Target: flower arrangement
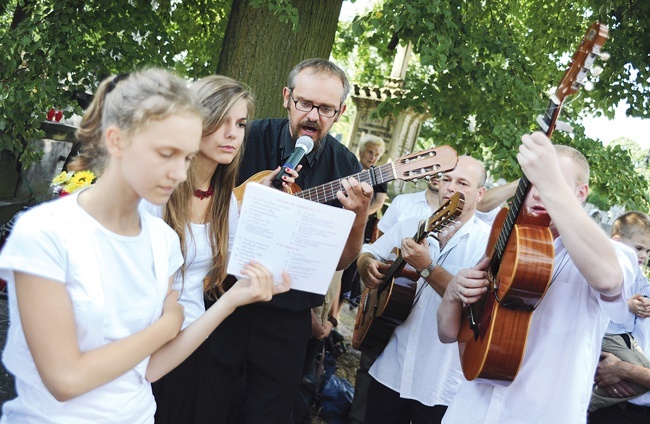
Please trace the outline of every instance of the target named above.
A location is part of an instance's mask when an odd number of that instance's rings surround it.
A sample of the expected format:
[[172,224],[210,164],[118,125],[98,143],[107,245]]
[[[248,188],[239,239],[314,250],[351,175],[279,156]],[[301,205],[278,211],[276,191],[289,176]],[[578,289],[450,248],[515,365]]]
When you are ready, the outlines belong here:
[[84,170],[78,171],[69,172],[63,171],[52,180],[51,185],[54,193],[61,197],[71,194],[80,189],[91,185],[95,181],[96,177],[92,171]]

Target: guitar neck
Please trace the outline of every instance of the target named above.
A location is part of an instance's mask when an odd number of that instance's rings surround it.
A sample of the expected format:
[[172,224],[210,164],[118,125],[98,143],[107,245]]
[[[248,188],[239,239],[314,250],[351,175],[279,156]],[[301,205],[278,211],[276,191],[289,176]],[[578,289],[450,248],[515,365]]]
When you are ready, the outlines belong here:
[[[406,262],[400,253],[398,257],[391,265],[388,271],[386,272],[381,284],[378,288],[378,292],[381,293],[387,288],[388,288],[390,283],[398,273],[402,271],[406,264]],[[419,225],[416,233],[413,238],[418,244],[426,237],[428,233],[426,230],[426,220],[422,220]]]
[[501,261],[505,252],[505,248],[511,235],[518,217],[520,214],[523,205],[529,190],[530,190],[531,184],[525,175],[521,176],[517,189],[513,198],[509,205],[509,209],[502,227],[495,245],[495,250],[490,262],[490,268],[493,276],[497,275]]
[[[344,190],[341,181],[350,177],[346,177],[331,182],[295,193],[293,195],[306,199],[320,203],[326,203],[335,199],[337,191]],[[395,180],[395,174],[392,164],[388,163],[381,166],[371,168],[350,176],[355,178],[360,182],[365,182],[374,187],[374,186]]]

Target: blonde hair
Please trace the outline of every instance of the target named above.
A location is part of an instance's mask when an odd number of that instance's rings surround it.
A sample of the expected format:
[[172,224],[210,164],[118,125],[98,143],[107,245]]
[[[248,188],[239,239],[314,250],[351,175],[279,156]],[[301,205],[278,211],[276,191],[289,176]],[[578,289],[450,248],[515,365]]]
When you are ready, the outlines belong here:
[[88,169],[100,175],[107,166],[108,155],[104,141],[104,131],[111,125],[115,125],[128,134],[134,134],[141,130],[154,120],[161,120],[173,115],[187,114],[202,117],[202,110],[194,95],[190,91],[185,81],[164,70],[151,68],[137,72],[107,78],[99,86],[90,105],[84,114],[76,136],[82,145],[81,152],[70,165],[68,169],[75,170]]
[[575,166],[576,183],[580,185],[589,183],[590,173],[589,165],[584,155],[576,149],[572,147],[564,145],[554,145],[557,157],[566,157],[572,160]]
[[[227,274],[226,270],[228,257],[229,221],[229,210],[232,193],[243,156],[245,142],[241,146],[231,164],[218,164],[210,182],[215,191],[208,210],[207,220],[213,260],[211,270],[204,282],[204,293],[213,300],[219,293],[222,283]],[[214,75],[202,79],[191,85],[191,91],[195,94],[204,110],[203,137],[207,136],[218,130],[225,122],[233,107],[242,100],[246,103],[248,120],[252,117],[254,110],[253,96],[246,85],[227,77]],[[182,250],[187,263],[192,258],[187,258],[187,243],[185,230],[190,223],[190,207],[194,191],[197,187],[195,162],[192,162],[188,171],[188,178],[173,193],[164,209],[163,218],[176,232],[180,237]],[[183,278],[185,267],[181,270]]]
[[361,136],[359,144],[359,152],[360,156],[366,149],[368,145],[378,147],[379,151],[379,157],[381,157],[385,151],[385,144],[384,140],[380,137],[373,135],[369,134],[365,134]]
[[637,235],[641,235],[650,234],[650,217],[645,213],[637,211],[630,211],[623,214],[616,219],[613,224],[611,234],[613,236],[619,236],[620,238],[628,240]]

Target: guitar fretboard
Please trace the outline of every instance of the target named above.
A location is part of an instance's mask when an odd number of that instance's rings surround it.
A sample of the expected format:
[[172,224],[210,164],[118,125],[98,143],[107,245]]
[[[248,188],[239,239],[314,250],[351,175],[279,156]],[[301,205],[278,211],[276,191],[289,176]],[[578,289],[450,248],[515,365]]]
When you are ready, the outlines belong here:
[[522,175],[513,199],[511,202],[510,207],[495,245],[495,252],[490,261],[490,267],[492,275],[495,276],[498,274],[499,267],[504,254],[507,243],[512,232],[517,218],[531,185],[525,175]]
[[[295,193],[293,195],[320,203],[326,203],[335,199],[338,191],[344,190],[341,181],[350,177],[346,177],[331,182]],[[372,186],[374,186],[392,181],[396,178],[392,162],[377,167],[373,167],[350,176],[361,182],[365,182]]]

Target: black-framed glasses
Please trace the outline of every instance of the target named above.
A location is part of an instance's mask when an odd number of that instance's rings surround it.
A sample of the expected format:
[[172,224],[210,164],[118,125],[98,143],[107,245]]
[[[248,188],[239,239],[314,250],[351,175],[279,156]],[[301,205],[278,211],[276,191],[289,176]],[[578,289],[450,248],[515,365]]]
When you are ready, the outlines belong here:
[[291,100],[294,102],[295,107],[298,111],[305,112],[309,112],[315,108],[318,110],[319,115],[323,117],[330,118],[334,117],[339,111],[330,106],[323,105],[317,106],[311,102],[303,100],[295,100],[293,97],[293,92],[290,95]]

